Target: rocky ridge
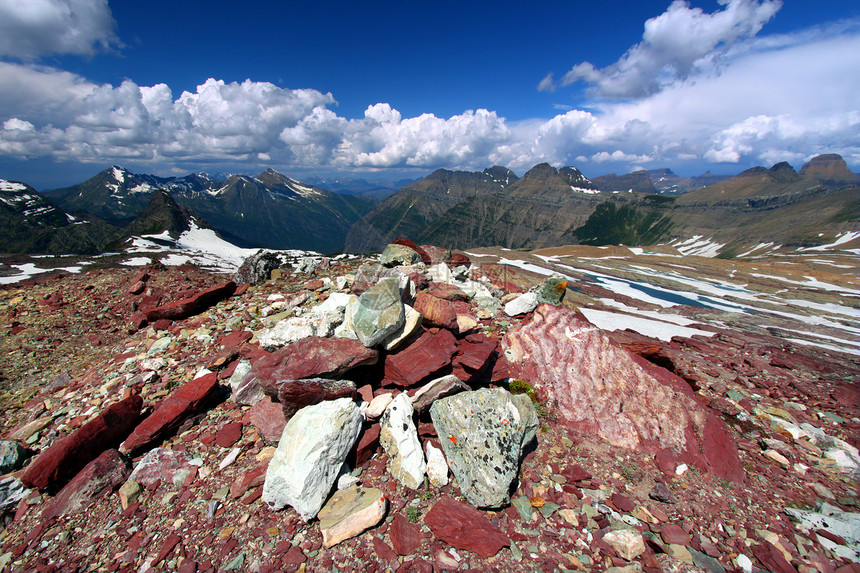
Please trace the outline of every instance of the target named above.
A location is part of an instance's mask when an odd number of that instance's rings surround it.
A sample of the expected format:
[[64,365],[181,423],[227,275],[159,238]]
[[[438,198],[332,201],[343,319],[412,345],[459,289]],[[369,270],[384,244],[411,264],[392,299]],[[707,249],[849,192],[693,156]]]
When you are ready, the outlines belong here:
[[[305,259],[291,269],[259,267],[238,286],[196,269],[96,270],[2,290],[4,368],[4,446],[18,455],[0,484],[5,520],[0,536],[0,568],[11,570],[419,570],[754,570],[788,571],[849,570],[856,558],[856,507],[858,399],[849,381],[858,371],[857,362],[831,355],[825,369],[814,352],[773,346],[772,338],[724,329],[715,337],[696,335],[663,341],[624,331],[610,335],[586,321],[584,292],[601,293],[587,280],[537,274],[500,260],[469,265],[482,255],[445,257],[445,251],[424,246],[410,265],[389,268],[361,259]],[[297,466],[305,440],[324,437],[316,425],[300,422],[319,408],[343,408],[349,428],[322,442],[329,454],[324,476],[274,504],[266,491]],[[145,420],[128,431],[123,444],[92,442],[107,412],[120,407],[139,410]],[[35,470],[84,443],[89,463],[70,480]],[[483,461],[494,458],[503,478],[500,486],[482,479]],[[439,449],[453,472],[429,468]],[[407,321],[407,308],[418,309],[423,321]],[[133,438],[145,424],[148,444]],[[668,392],[676,398],[655,401],[654,392]],[[560,254],[543,253],[562,269]],[[647,395],[634,394],[645,383]]]

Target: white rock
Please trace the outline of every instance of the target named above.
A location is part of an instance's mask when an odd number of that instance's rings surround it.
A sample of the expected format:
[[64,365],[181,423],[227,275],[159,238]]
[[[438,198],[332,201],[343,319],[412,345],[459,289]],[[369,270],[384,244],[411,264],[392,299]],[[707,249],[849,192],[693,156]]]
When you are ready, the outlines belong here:
[[624,559],[629,561],[634,559],[640,555],[645,551],[645,544],[641,533],[625,529],[620,529],[610,531],[604,535],[603,540],[612,547],[619,556]]
[[237,389],[242,380],[251,370],[251,365],[249,360],[245,359],[241,359],[234,370],[234,371],[229,380],[229,383],[233,391]]
[[389,457],[389,471],[393,477],[409,488],[416,489],[422,485],[426,469],[426,465],[415,425],[412,417],[414,409],[408,395],[404,392],[395,397],[388,406],[382,416],[381,421],[380,442]]
[[752,573],[753,563],[748,557],[743,554],[738,554],[735,560],[736,564],[740,569],[746,573]]
[[411,306],[404,304],[405,321],[402,327],[382,343],[385,350],[390,351],[395,349],[399,346],[417,330],[421,323],[422,319],[422,315]]
[[443,453],[441,449],[435,447],[428,441],[425,445],[427,464],[427,474],[431,485],[440,488],[448,484],[449,480],[448,473],[448,466]]
[[220,462],[219,466],[219,470],[223,470],[230,465],[235,462],[241,452],[241,447],[234,447],[226,457]]
[[378,419],[384,412],[393,399],[393,393],[385,393],[374,397],[371,401],[364,415],[369,419]]
[[316,516],[326,499],[348,454],[360,434],[362,419],[359,408],[350,398],[341,398],[302,408],[287,423],[274,455],[268,467],[262,498],[275,511],[289,505],[293,507],[306,522]]
[[538,306],[538,297],[537,293],[531,292],[527,292],[505,304],[504,309],[505,314],[511,317],[531,312]]

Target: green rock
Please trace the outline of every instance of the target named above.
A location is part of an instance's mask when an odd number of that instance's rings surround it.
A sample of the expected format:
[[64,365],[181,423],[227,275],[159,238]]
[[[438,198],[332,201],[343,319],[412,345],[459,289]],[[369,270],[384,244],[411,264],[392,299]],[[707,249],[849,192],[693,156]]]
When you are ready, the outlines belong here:
[[244,564],[245,558],[245,554],[241,553],[229,563],[222,568],[222,571],[238,570],[242,569]]
[[560,506],[552,502],[546,501],[543,506],[539,507],[538,509],[541,514],[544,518],[548,519],[558,510]]
[[363,293],[356,302],[350,304],[346,310],[346,320],[362,344],[369,348],[382,342],[401,328],[405,321],[405,310],[401,298],[398,278],[390,277],[384,279]]
[[538,294],[538,302],[556,305],[560,304],[565,295],[568,283],[568,279],[558,276],[553,276],[546,279],[541,288]]
[[515,508],[524,521],[531,521],[534,509],[531,504],[530,500],[525,496],[516,498],[511,501],[511,505]]
[[384,266],[389,267],[406,265],[410,265],[422,262],[421,256],[414,250],[407,246],[394,244],[389,244],[384,249],[380,257],[380,263]]
[[728,390],[726,393],[727,398],[728,398],[735,401],[740,401],[744,399],[744,395],[736,391],[732,390]]

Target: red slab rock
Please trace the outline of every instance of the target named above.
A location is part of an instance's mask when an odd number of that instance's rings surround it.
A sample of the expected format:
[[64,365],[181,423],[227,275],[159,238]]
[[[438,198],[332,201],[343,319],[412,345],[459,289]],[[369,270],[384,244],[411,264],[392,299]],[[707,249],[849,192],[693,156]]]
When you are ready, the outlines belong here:
[[79,428],[71,434],[58,440],[30,463],[19,478],[26,486],[41,489],[62,484],[76,475],[81,469],[107,449],[116,448],[132,431],[141,417],[142,398],[135,393],[127,398],[108,407],[94,419]]
[[351,467],[357,467],[363,464],[372,457],[378,448],[381,429],[379,423],[368,426],[364,429],[358,442],[347,460]]
[[220,446],[226,448],[231,447],[241,438],[242,432],[242,422],[230,422],[221,427],[216,433],[215,442]]
[[134,454],[174,432],[186,418],[198,412],[218,388],[217,373],[213,372],[192,380],[186,383],[175,390],[159,404],[152,414],[140,423],[120,447],[120,452],[127,454]]
[[463,301],[467,302],[470,300],[468,295],[458,287],[451,284],[435,282],[431,282],[428,286],[428,294],[449,301]]
[[422,323],[429,326],[435,326],[455,331],[458,329],[457,322],[457,314],[454,305],[449,301],[432,295],[425,292],[420,292],[416,297],[413,306],[422,316]]
[[468,383],[482,374],[496,359],[498,343],[481,334],[472,334],[457,342],[457,352],[453,359],[453,373],[462,380]]
[[282,408],[284,417],[288,421],[299,410],[306,406],[317,404],[321,402],[346,397],[354,397],[356,390],[355,383],[348,380],[333,380],[325,378],[309,378],[311,379],[287,380],[267,380],[262,384],[262,388],[265,393],[279,403]]
[[424,522],[430,529],[435,537],[451,545],[455,548],[472,552],[484,558],[488,558],[493,556],[504,547],[509,547],[511,542],[507,535],[492,525],[485,515],[470,505],[459,502],[444,494],[424,518]]
[[280,439],[287,421],[280,404],[274,403],[270,397],[266,397],[252,406],[249,413],[250,423],[258,429],[265,441],[277,443]]
[[378,356],[377,350],[365,348],[359,341],[341,338],[308,337],[287,345],[275,351],[262,356],[253,361],[251,374],[262,382],[282,380],[293,380],[309,378],[339,378],[352,368],[376,363]]
[[160,319],[181,320],[200,313],[221,301],[233,295],[236,289],[236,284],[231,281],[224,283],[196,293],[190,297],[152,308],[141,309],[150,323]]
[[377,556],[384,560],[396,559],[398,556],[383,540],[375,536],[373,536],[371,540],[375,551]]
[[662,525],[660,534],[664,542],[669,544],[688,545],[692,542],[692,536],[679,526],[671,523]]
[[442,329],[437,332],[425,331],[412,343],[392,354],[387,355],[384,362],[384,383],[389,382],[401,386],[411,386],[420,382],[435,373],[450,365],[452,357],[456,350],[456,340],[450,331]]
[[578,431],[595,434],[614,446],[636,449],[655,454],[670,449],[678,460],[732,481],[743,482],[745,474],[738,455],[737,446],[722,421],[698,401],[688,384],[677,376],[620,347],[581,314],[567,308],[543,304],[536,309],[531,318],[518,329],[507,333],[502,344],[512,376],[526,380],[534,385],[540,397],[572,428]]
[[246,330],[236,330],[222,337],[217,342],[226,349],[239,348],[243,343],[247,342],[253,338],[253,332]]
[[146,283],[142,281],[138,281],[127,288],[127,293],[131,295],[139,295],[144,291],[146,287]]
[[98,497],[120,486],[126,479],[131,469],[116,449],[109,449],[85,466],[48,504],[45,508],[42,515],[43,520],[77,513],[88,506]]
[[424,541],[424,537],[420,529],[415,525],[411,523],[401,514],[396,514],[389,527],[389,535],[394,551],[399,555],[404,556],[417,553]]

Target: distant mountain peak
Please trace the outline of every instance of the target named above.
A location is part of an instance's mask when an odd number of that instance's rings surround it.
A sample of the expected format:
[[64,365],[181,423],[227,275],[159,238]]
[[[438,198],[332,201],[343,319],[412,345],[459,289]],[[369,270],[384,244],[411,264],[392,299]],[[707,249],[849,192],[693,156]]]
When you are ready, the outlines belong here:
[[860,175],[851,171],[840,154],[831,153],[819,155],[813,158],[800,169],[799,178],[815,181],[829,187],[835,187],[860,183]]

